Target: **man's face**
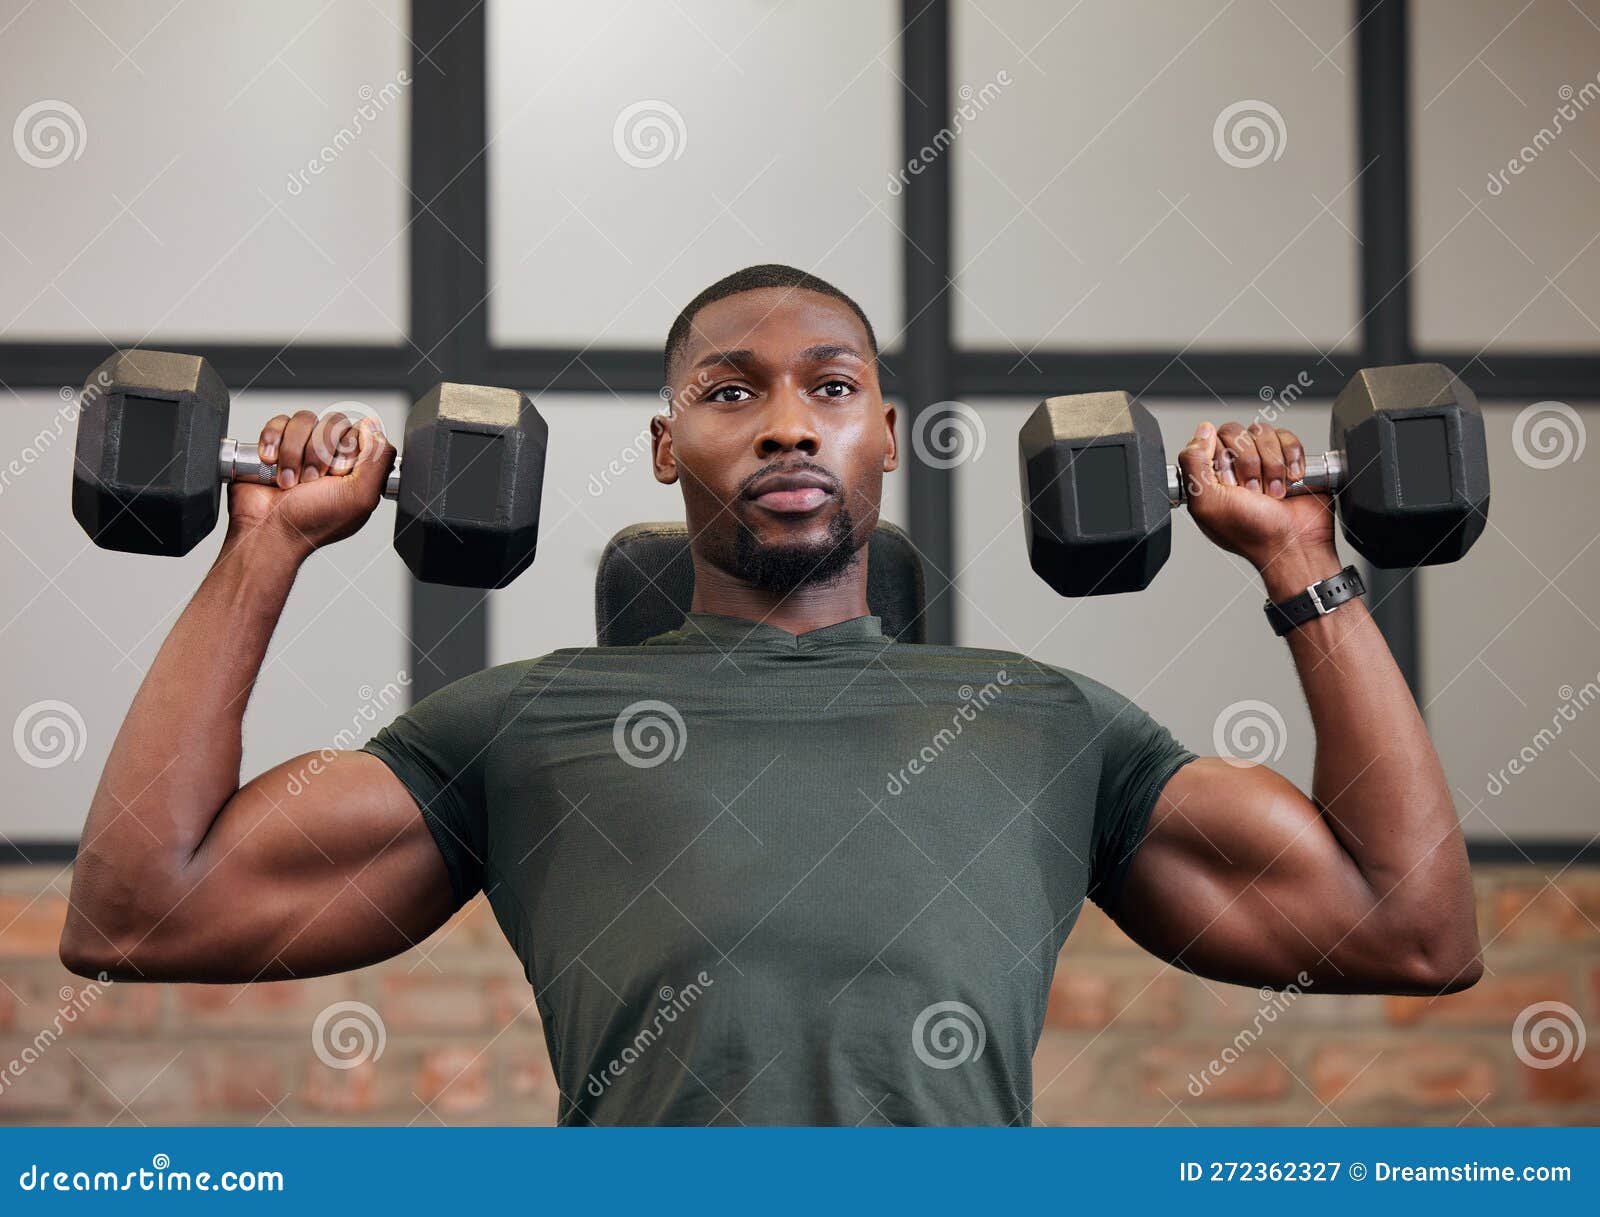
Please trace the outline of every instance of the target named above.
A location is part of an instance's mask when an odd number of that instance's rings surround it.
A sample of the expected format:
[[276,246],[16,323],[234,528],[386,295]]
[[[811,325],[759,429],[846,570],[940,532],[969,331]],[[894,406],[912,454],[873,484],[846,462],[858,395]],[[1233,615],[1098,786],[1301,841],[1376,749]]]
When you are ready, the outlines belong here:
[[653,420],[654,466],[658,482],[682,484],[688,525],[696,552],[715,566],[754,586],[781,593],[835,579],[848,568],[877,525],[883,474],[896,468],[895,409],[884,405],[866,330],[849,306],[828,296],[799,289],[772,288],[740,293],[707,306],[696,315],[689,340],[673,368],[673,414]]

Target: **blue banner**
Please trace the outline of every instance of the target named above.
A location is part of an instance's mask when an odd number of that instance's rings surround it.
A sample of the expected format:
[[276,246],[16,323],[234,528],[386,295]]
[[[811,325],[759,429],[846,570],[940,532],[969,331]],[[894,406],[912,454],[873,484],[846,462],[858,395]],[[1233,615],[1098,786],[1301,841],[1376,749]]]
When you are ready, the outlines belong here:
[[834,1213],[1027,1207],[1023,1212],[1077,1212],[1088,1203],[1138,1211],[1229,1212],[1282,1200],[1296,1212],[1416,1212],[1418,1203],[1449,1202],[1452,1213],[1505,1210],[1509,1204],[1574,1204],[1595,1212],[1600,1132],[1594,1129],[1294,1129],[778,1130],[666,1130],[223,1128],[59,1129],[0,1130],[0,1210],[6,1213],[241,1206],[307,1214],[394,1205],[397,1212],[513,1210],[532,1214],[580,1206],[585,1212]]

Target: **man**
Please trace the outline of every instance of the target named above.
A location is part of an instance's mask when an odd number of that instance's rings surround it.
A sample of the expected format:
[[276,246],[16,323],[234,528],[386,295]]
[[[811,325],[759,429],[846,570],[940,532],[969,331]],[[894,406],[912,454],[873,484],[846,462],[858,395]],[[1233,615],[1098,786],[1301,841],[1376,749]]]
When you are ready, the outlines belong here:
[[[226,545],[154,662],[114,746],[86,825],[61,952],[69,968],[127,979],[231,981],[300,977],[369,965],[419,942],[482,889],[536,992],[567,1123],[1029,1123],[1031,1066],[1058,952],[1088,895],[1144,946],[1178,966],[1228,982],[1334,991],[1433,993],[1469,986],[1480,973],[1468,861],[1441,767],[1405,683],[1359,598],[1290,632],[1289,639],[1319,740],[1311,797],[1267,768],[1193,756],[1136,706],[1096,681],[1009,652],[887,642],[866,604],[866,542],[878,519],[882,477],[898,465],[894,408],[882,402],[872,326],[839,290],[793,268],[763,265],[716,283],[684,309],[665,345],[673,411],[652,421],[655,477],[682,486],[697,583],[684,625],[639,647],[571,649],[477,673],[424,700],[370,741],[307,778],[308,757],[289,761],[239,787],[240,724],[247,697],[300,563],[359,527],[377,503],[394,451],[372,427],[302,414],[269,422],[260,440],[281,471],[278,487],[233,485]],[[1180,457],[1199,527],[1259,568],[1269,598],[1282,601],[1340,570],[1326,499],[1283,496],[1305,455],[1288,430],[1202,423]]]

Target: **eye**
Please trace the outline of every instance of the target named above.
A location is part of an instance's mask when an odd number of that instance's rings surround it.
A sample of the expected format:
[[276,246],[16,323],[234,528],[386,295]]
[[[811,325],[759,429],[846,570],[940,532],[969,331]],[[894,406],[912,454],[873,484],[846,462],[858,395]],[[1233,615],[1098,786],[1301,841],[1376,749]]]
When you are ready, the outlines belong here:
[[727,385],[718,388],[709,393],[705,400],[720,403],[735,403],[748,400],[754,396],[748,389],[737,385]]
[[840,379],[834,379],[823,383],[819,388],[819,392],[824,396],[834,398],[841,398],[854,392],[855,388],[850,382]]

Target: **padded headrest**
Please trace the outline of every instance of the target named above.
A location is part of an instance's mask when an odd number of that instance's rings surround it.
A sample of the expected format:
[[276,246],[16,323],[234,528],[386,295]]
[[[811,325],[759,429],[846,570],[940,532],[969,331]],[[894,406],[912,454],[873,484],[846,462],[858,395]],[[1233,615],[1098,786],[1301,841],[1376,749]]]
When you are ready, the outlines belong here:
[[[597,641],[600,646],[638,645],[649,638],[680,626],[692,602],[694,580],[687,527],[680,522],[641,523],[621,530],[609,542],[600,558],[595,591]],[[870,612],[881,618],[884,635],[903,643],[925,641],[925,585],[921,560],[909,537],[895,525],[880,522],[869,542],[867,595]]]

